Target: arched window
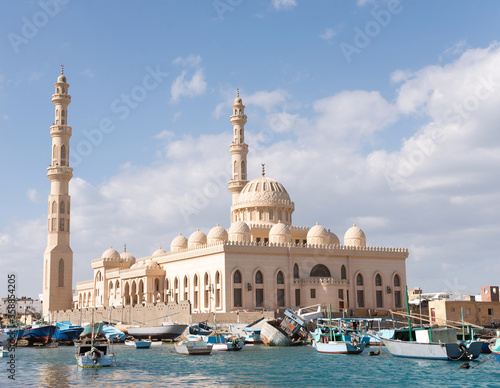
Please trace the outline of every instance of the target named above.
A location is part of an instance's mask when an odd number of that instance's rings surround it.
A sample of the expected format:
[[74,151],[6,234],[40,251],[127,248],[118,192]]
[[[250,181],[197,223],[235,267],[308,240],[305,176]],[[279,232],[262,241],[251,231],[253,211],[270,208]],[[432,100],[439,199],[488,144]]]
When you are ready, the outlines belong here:
[[375,280],[375,286],[379,287],[382,286],[382,280],[380,275],[378,274],[377,273]]
[[199,275],[195,274],[194,279],[194,285],[195,287],[198,286],[198,276]]
[[241,179],[244,180],[246,179],[246,165],[244,159],[241,163]]
[[277,284],[284,284],[284,276],[282,271],[279,271],[277,275]]
[[346,280],[347,278],[346,268],[345,265],[342,265],[341,270],[341,278],[342,280]]
[[189,281],[187,275],[185,275],[184,280],[184,300],[188,300],[189,298],[189,287],[188,289]]
[[60,206],[60,213],[63,214],[65,213],[65,205],[64,201],[61,201]]
[[66,148],[64,144],[61,147],[61,165],[65,166],[66,154]]
[[53,159],[57,159],[57,149],[55,144],[53,147],[53,152],[52,157]]
[[52,213],[56,213],[57,211],[57,205],[56,201],[53,201],[52,206]]
[[61,112],[62,117],[66,116],[65,115],[65,111],[63,108]]
[[209,308],[210,294],[210,290],[209,277],[208,273],[206,273],[204,279],[204,288],[205,292],[204,297],[204,306],[205,308]]
[[360,274],[358,274],[356,278],[356,285],[359,286],[363,286],[363,276]]
[[271,222],[274,218],[274,214],[272,209],[270,210],[269,211],[269,219]]
[[255,283],[258,284],[263,284],[263,276],[261,271],[258,271],[255,276]]
[[294,279],[298,279],[299,277],[299,268],[297,264],[295,264],[293,269],[293,273]]
[[234,161],[234,173],[237,173],[237,168],[238,164],[237,161]]
[[394,286],[396,287],[400,287],[400,279],[399,275],[395,275],[394,280]]
[[64,287],[64,261],[62,258],[59,260],[58,273],[58,286],[60,287]]
[[240,284],[242,283],[242,279],[241,274],[239,270],[237,270],[234,274],[234,283],[236,284]]
[[311,277],[331,277],[331,275],[329,269],[325,266],[321,264],[317,264],[319,265],[314,266],[310,274]]

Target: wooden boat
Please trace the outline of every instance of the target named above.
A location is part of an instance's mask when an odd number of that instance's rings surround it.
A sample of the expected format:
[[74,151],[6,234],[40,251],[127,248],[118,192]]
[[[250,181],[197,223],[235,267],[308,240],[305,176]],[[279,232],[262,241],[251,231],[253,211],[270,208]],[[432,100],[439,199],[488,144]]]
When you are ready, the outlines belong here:
[[178,354],[191,355],[210,355],[212,351],[213,344],[202,340],[185,340],[175,344],[175,349]]
[[92,344],[76,344],[76,352],[75,357],[77,361],[77,365],[83,368],[106,367],[112,366],[115,361],[115,357],[114,353],[110,352],[109,344]]
[[76,325],[72,325],[70,321],[66,321],[62,322],[55,322],[56,330],[52,338],[57,341],[66,341],[71,342],[77,339],[84,329],[83,327]]
[[498,362],[500,363],[500,338],[496,338],[495,342],[494,344],[490,344],[489,349],[490,347],[491,352],[495,357]]
[[225,334],[215,331],[211,335],[207,336],[200,337],[207,343],[212,345],[212,350],[217,351],[238,351],[242,349],[245,343],[238,337],[232,337],[226,338]]
[[28,341],[29,347],[35,343],[41,343],[46,344],[50,342],[54,333],[56,330],[56,326],[52,325],[42,324],[37,324],[28,329],[25,329],[23,333],[21,338]]
[[263,343],[268,346],[289,346],[302,345],[304,344],[305,334],[302,327],[305,325],[305,321],[298,317],[292,309],[286,309],[284,318],[266,321],[262,327],[260,335]]
[[102,333],[102,329],[104,326],[104,322],[96,322],[92,324],[90,324],[90,323],[83,326],[83,330],[81,334],[80,335],[81,338],[89,338],[92,334],[94,339],[95,338],[100,334]]
[[366,345],[365,343],[358,343],[354,341],[350,341],[346,340],[347,341],[330,341],[322,343],[322,342],[315,343],[314,345],[316,349],[319,353],[340,354],[361,354],[363,351]]
[[131,346],[135,346],[137,348],[146,349],[151,347],[152,341],[148,340],[144,340],[130,341],[126,340],[128,341],[125,341],[125,345]]
[[180,336],[189,325],[167,322],[163,322],[161,326],[134,326],[127,329],[128,334],[138,339],[146,339],[163,340],[167,339],[171,340],[175,339]]

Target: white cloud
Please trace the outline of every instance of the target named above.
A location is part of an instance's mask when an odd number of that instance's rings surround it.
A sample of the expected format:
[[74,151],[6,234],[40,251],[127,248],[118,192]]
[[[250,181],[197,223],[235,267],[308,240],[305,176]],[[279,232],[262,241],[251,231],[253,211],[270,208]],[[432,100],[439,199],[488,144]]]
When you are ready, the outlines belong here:
[[36,189],[31,188],[27,190],[27,195],[29,199],[29,200],[36,203],[40,201],[39,200],[38,194]]
[[173,64],[178,65],[187,66],[196,68],[200,66],[201,64],[201,60],[202,60],[200,55],[196,55],[192,54],[185,58],[179,57],[172,61]]
[[80,74],[86,77],[93,78],[95,76],[93,72],[89,69],[86,69],[82,71],[81,70]]
[[293,8],[297,6],[297,1],[295,0],[272,0],[272,4],[275,9],[277,10],[281,10],[285,9],[285,10]]
[[328,42],[331,43],[334,37],[338,35],[342,29],[344,25],[343,24],[339,24],[334,28],[329,27],[325,29],[325,31],[319,35],[319,38]]
[[180,98],[184,96],[187,97],[194,97],[202,95],[206,92],[207,84],[205,80],[204,69],[197,69],[190,80],[185,80],[186,74],[187,76],[187,71],[182,71],[182,73],[176,78],[171,87],[171,99],[174,103],[180,101]]
[[410,70],[404,70],[398,69],[391,74],[390,77],[391,82],[396,84],[401,82],[406,81],[410,78],[411,78],[412,74]]
[[35,71],[33,72],[32,72],[28,79],[29,82],[35,81],[39,79],[42,75],[42,72],[39,72]]

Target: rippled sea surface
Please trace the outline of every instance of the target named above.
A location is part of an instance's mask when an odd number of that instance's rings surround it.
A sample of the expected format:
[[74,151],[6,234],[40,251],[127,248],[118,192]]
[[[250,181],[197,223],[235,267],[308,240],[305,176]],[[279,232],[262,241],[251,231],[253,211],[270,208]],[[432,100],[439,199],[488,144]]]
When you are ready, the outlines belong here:
[[472,369],[460,369],[461,362],[420,360],[395,358],[385,353],[379,356],[368,356],[369,348],[361,355],[337,355],[319,354],[311,346],[290,348],[285,347],[245,346],[243,350],[236,352],[214,352],[209,356],[192,356],[178,355],[171,343],[148,349],[138,349],[123,345],[114,345],[117,362],[116,367],[89,369],[83,369],[76,366],[73,347],[65,347],[41,349],[35,348],[17,348],[16,353],[16,382],[8,379],[6,358],[1,358],[0,386],[47,387],[85,386],[156,387],[203,387],[216,386],[239,387],[455,387],[500,387],[500,364],[492,357],[478,365],[486,356],[482,355],[478,361],[471,361],[471,366],[479,365]]

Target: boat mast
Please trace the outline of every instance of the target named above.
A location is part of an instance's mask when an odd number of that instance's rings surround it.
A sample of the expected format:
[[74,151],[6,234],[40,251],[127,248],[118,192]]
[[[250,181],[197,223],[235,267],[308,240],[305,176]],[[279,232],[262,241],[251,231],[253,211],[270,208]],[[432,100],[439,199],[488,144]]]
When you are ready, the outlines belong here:
[[413,339],[411,327],[411,318],[409,305],[408,290],[408,286],[406,286],[405,289],[406,301],[408,317],[409,333],[409,341],[412,341]]

